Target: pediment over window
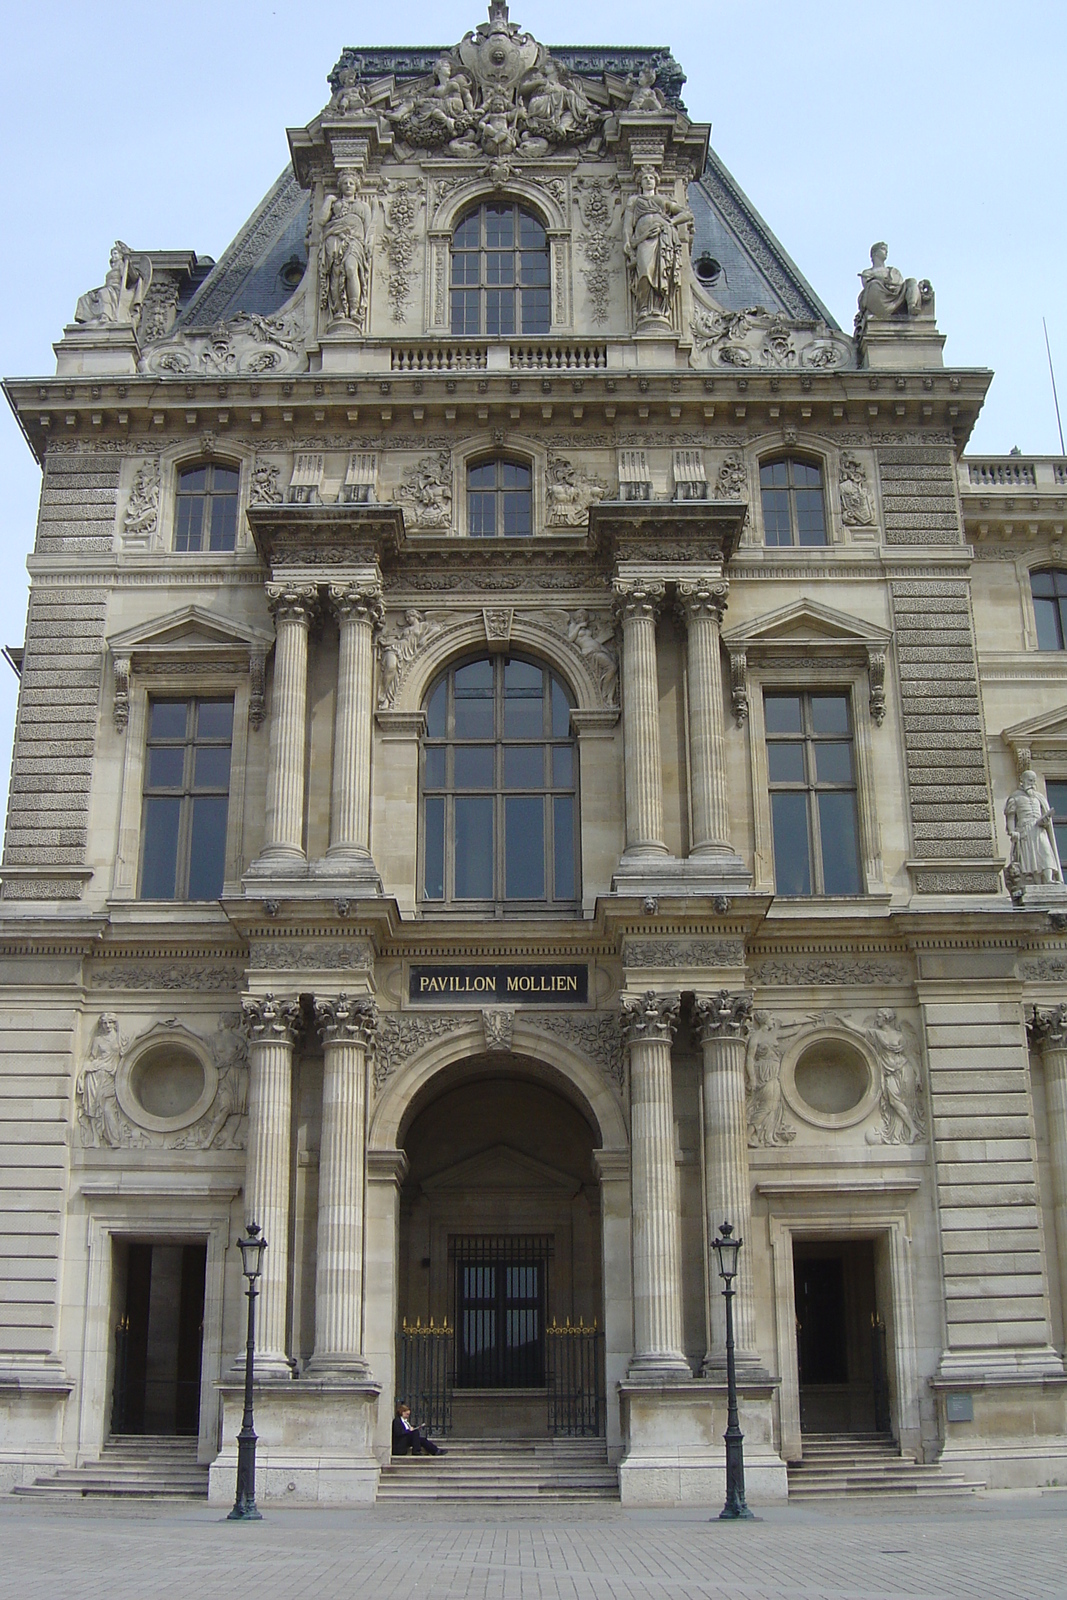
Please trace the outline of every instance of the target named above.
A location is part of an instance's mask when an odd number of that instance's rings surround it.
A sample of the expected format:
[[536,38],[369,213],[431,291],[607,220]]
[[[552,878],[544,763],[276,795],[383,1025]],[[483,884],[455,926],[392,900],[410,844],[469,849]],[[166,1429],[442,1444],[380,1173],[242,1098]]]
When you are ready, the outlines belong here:
[[108,636],[107,643],[114,664],[114,719],[117,730],[125,729],[129,714],[129,683],[131,671],[143,675],[185,672],[193,668],[247,674],[252,678],[249,716],[254,726],[258,726],[264,715],[264,680],[266,655],[274,639],[272,634],[194,605],[185,607],[134,627]]
[[886,654],[892,637],[891,631],[852,615],[805,598],[722,632],[722,641],[730,655],[732,704],[739,727],[748,716],[747,666],[758,661],[807,669],[816,666],[830,671],[839,666],[865,665],[868,672],[871,716],[879,727],[884,719]]
[[483,1193],[495,1190],[521,1191],[573,1195],[578,1185],[574,1177],[538,1161],[502,1143],[483,1151],[423,1180],[422,1189],[434,1192],[456,1190],[466,1193]]
[[1067,705],[1002,729],[1001,739],[1012,752],[1018,772],[1026,769],[1034,759],[1067,758]]

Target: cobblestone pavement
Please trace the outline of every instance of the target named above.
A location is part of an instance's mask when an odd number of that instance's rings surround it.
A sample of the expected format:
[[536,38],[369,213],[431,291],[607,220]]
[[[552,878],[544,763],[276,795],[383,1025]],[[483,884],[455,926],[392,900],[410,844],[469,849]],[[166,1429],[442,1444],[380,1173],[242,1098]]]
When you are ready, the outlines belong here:
[[912,1597],[959,1597],[963,1600],[1048,1600],[1067,1596],[1067,1493],[985,1495],[968,1501],[886,1506],[856,1501],[765,1510],[757,1523],[725,1525],[694,1512],[652,1513],[599,1507],[491,1512],[439,1507],[379,1507],[365,1511],[277,1510],[257,1524],[229,1525],[216,1510],[86,1503],[50,1506],[8,1498],[0,1499],[0,1597],[25,1600],[362,1600],[716,1600],[906,1600]]

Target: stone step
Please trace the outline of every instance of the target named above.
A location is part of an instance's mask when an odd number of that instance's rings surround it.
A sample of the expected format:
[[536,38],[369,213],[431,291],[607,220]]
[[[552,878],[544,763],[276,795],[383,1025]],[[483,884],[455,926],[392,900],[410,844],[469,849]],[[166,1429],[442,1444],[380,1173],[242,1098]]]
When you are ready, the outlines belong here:
[[195,1437],[141,1435],[137,1436],[111,1436],[104,1444],[99,1461],[78,1467],[61,1467],[50,1475],[37,1478],[33,1484],[15,1487],[15,1494],[38,1498],[63,1498],[92,1497],[123,1499],[206,1499],[208,1490],[208,1468],[197,1463],[197,1441]]
[[485,1504],[616,1501],[619,1495],[617,1473],[609,1465],[603,1439],[478,1440],[449,1438],[446,1457],[399,1458],[383,1466],[378,1494],[379,1500],[475,1502]]
[[790,1498],[855,1495],[938,1496],[972,1494],[985,1485],[969,1479],[962,1473],[943,1470],[938,1463],[918,1463],[912,1454],[903,1454],[888,1435],[805,1435],[803,1439],[804,1458],[787,1466]]

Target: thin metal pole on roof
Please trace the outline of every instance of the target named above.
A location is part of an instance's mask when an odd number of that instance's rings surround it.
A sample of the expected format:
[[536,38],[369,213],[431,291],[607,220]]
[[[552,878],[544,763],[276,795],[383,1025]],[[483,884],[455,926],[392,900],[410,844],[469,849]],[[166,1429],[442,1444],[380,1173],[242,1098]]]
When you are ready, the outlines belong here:
[[1042,319],[1051,379],[1061,451],[1061,454],[1067,454],[1064,444],[1064,437],[1057,392],[1056,382],[1047,327],[1046,318]]

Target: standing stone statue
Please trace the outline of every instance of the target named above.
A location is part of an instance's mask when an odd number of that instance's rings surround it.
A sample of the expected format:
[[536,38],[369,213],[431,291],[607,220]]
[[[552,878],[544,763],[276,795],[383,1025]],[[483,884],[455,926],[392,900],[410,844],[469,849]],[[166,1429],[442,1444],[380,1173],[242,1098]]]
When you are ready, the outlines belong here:
[[327,196],[320,215],[322,234],[319,257],[320,302],[330,321],[347,321],[364,332],[367,318],[372,261],[376,230],[374,204],[360,194],[356,174],[344,169],[338,180],[338,194]]
[[1020,776],[1019,787],[1009,797],[1005,806],[1005,818],[1010,845],[1010,857],[1005,876],[1011,889],[1028,884],[1046,884],[1064,881],[1053,823],[1053,813],[1047,801],[1039,792],[1037,774],[1028,767]]
[[638,193],[629,198],[624,214],[623,243],[638,315],[638,325],[669,325],[672,300],[680,282],[694,220],[692,212],[686,207],[658,193],[655,173],[646,167],[640,172]]
[[115,1078],[124,1046],[120,1035],[118,1019],[113,1013],[103,1013],[98,1020],[87,1059],[78,1084],[79,1118],[82,1143],[86,1147],[115,1148],[122,1144],[125,1130],[125,1122],[117,1102]]
[[881,1076],[880,1097],[882,1128],[867,1135],[868,1143],[913,1144],[923,1137],[923,1116],[919,1072],[907,1049],[905,1038],[894,1010],[885,1008],[877,1011],[864,1033],[876,1059]]
[[134,255],[122,241],[116,241],[110,252],[109,265],[104,284],[79,296],[75,313],[75,322],[86,327],[101,327],[109,325],[136,325],[152,279],[151,259],[144,255]]

